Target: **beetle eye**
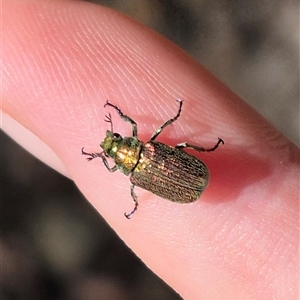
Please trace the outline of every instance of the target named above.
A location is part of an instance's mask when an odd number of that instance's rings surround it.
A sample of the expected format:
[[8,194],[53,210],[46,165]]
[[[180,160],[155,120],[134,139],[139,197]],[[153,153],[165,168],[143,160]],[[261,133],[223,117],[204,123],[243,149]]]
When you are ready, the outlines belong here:
[[118,133],[114,133],[113,136],[113,138],[121,138],[121,135]]

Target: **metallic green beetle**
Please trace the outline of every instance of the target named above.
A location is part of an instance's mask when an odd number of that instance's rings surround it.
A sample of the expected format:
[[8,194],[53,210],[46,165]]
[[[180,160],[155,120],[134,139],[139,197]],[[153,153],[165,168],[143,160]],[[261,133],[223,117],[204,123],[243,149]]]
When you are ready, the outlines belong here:
[[[197,158],[183,151],[184,148],[190,148],[200,152],[210,152],[216,150],[221,143],[224,144],[223,140],[219,138],[217,144],[212,148],[207,149],[186,143],[179,144],[174,147],[155,141],[163,129],[179,118],[183,104],[182,100],[177,100],[179,103],[179,108],[175,117],[168,120],[160,127],[156,130],[148,142],[144,143],[137,138],[137,124],[129,117],[123,114],[121,110],[116,106],[108,102],[103,107],[110,106],[114,108],[123,120],[130,123],[132,127],[132,137],[123,137],[119,134],[114,132],[110,113],[107,117],[105,121],[111,123],[111,130],[107,130],[106,136],[99,146],[104,150],[100,153],[87,153],[82,149],[82,154],[89,156],[89,161],[95,158],[100,157],[107,169],[111,172],[119,170],[126,175],[130,175],[131,187],[131,195],[135,205],[134,209],[129,213],[124,213],[125,217],[129,219],[133,213],[137,210],[138,204],[138,200],[134,191],[135,185],[171,201],[181,203],[188,203],[196,201],[205,189],[209,181],[209,171],[205,164]],[[112,167],[108,165],[107,157],[112,158],[116,164]]]

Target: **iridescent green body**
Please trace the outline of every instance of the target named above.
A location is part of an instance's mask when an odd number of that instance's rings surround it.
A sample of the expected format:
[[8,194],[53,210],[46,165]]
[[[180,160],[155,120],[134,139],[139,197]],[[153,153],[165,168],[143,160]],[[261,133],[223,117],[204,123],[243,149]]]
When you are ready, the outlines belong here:
[[[113,128],[107,131],[105,138],[100,145],[104,152],[99,153],[87,153],[82,150],[82,154],[90,156],[87,160],[91,160],[97,157],[101,157],[106,168],[111,172],[118,170],[126,175],[130,175],[131,187],[131,195],[135,203],[135,206],[131,213],[124,215],[128,218],[137,210],[138,202],[134,190],[135,185],[171,201],[181,203],[189,203],[197,200],[208,184],[209,180],[209,171],[205,164],[197,158],[183,151],[184,148],[190,148],[202,152],[214,151],[218,147],[220,143],[224,143],[222,139],[219,139],[217,144],[213,148],[207,149],[197,146],[185,143],[179,144],[174,147],[155,141],[156,138],[164,128],[172,123],[180,116],[182,105],[182,101],[178,100],[180,106],[177,115],[163,124],[152,136],[148,142],[144,143],[137,138],[137,125],[132,119],[122,113],[120,109],[107,101],[106,105],[111,106],[117,111],[121,118],[132,124],[132,137],[122,137],[119,133],[114,133]],[[112,158],[115,162],[115,166],[111,168],[108,163],[106,157]],[[111,116],[109,114],[106,121],[111,123],[112,126]]]

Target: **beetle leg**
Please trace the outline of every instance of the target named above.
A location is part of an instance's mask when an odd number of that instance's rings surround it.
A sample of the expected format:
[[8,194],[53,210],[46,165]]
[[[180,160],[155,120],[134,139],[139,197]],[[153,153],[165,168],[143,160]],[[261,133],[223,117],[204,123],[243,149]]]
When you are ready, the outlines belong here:
[[115,164],[115,166],[111,168],[110,166],[109,168],[109,165],[105,156],[106,155],[102,153],[104,152],[98,153],[88,153],[83,150],[84,148],[84,146],[81,150],[83,155],[91,156],[86,159],[89,161],[93,160],[93,159],[98,157],[102,158],[102,160],[106,168],[111,172],[115,172],[118,168]]
[[136,195],[134,191],[134,189],[135,185],[131,185],[131,195],[133,200],[135,204],[135,206],[133,210],[128,214],[125,212],[124,214],[127,219],[130,219],[131,215],[137,210],[138,204],[138,200]]
[[176,145],[175,148],[182,150],[182,149],[187,148],[193,149],[200,152],[210,152],[216,150],[220,144],[224,144],[224,141],[220,138],[218,138],[218,141],[214,147],[207,149],[206,149],[202,147],[197,146],[186,143],[186,142],[179,144]]
[[161,127],[157,129],[150,139],[150,141],[151,141],[155,140],[160,133],[161,133],[164,128],[171,124],[179,118],[181,112],[183,101],[179,99],[176,99],[179,104],[179,108],[177,113],[175,117],[170,119],[164,123]]
[[93,160],[93,159],[98,157],[102,157],[102,153],[88,153],[83,150],[84,148],[84,146],[81,150],[83,156],[84,155],[91,156],[86,159],[89,161]]
[[111,104],[108,100],[104,106],[105,108],[107,105],[113,107],[117,112],[121,118],[125,121],[130,123],[132,127],[132,133],[133,137],[137,137],[137,126],[136,122],[126,115],[124,115],[122,111],[116,106],[112,104]]
[[104,164],[108,171],[113,172],[117,171],[118,169],[117,165],[116,165],[112,167],[110,167],[108,163],[106,158],[104,157],[106,156],[101,155],[102,160]]
[[110,112],[108,115],[105,115],[106,119],[104,119],[104,121],[111,124],[111,132],[115,132],[113,130],[113,124]]

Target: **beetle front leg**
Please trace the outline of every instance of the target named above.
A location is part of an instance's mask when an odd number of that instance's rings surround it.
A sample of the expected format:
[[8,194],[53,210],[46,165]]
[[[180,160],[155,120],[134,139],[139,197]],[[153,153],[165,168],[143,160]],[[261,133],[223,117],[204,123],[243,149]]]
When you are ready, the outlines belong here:
[[116,106],[112,104],[111,104],[108,100],[104,106],[104,107],[109,106],[113,107],[117,112],[121,118],[125,121],[130,123],[132,127],[132,133],[133,137],[137,137],[137,126],[136,122],[126,115]]
[[83,156],[84,155],[91,156],[86,159],[89,161],[93,160],[93,159],[98,157],[102,157],[102,153],[88,153],[83,150],[84,148],[84,146],[81,150]]
[[124,214],[127,219],[130,219],[131,215],[135,213],[134,212],[137,210],[138,204],[138,200],[136,195],[134,191],[134,189],[135,185],[131,185],[131,195],[133,200],[135,204],[135,206],[133,210],[128,214],[125,212]]
[[102,158],[102,160],[104,164],[108,171],[113,172],[115,172],[118,168],[115,164],[115,166],[111,168],[108,163],[106,158],[103,153],[104,152],[98,153],[89,153],[84,151],[84,146],[81,150],[83,156],[84,155],[91,156],[86,159],[89,161],[93,160],[93,159],[98,157]]
[[102,154],[101,157],[103,162],[105,166],[109,172],[114,172],[118,170],[118,168],[116,164],[115,166],[111,168],[109,165],[107,160],[105,156]]
[[214,147],[206,149],[206,148],[201,147],[194,145],[189,144],[185,142],[186,143],[177,144],[175,147],[175,148],[180,149],[188,148],[201,152],[209,152],[214,151],[218,148],[220,144],[224,144],[224,141],[220,138],[218,138],[218,141]]

